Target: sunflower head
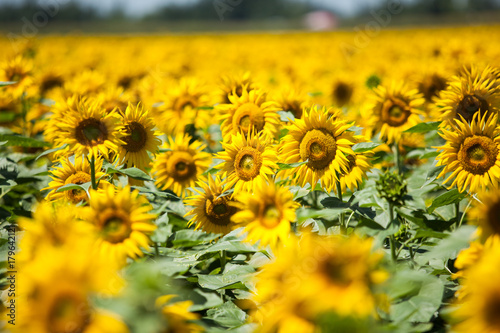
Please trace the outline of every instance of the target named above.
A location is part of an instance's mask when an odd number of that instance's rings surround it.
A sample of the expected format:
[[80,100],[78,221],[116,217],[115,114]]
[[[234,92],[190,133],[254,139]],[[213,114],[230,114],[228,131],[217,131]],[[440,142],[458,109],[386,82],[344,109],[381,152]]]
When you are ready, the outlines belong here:
[[192,138],[188,135],[178,135],[174,138],[169,138],[163,147],[167,151],[158,155],[153,165],[152,172],[155,177],[157,186],[163,190],[169,189],[178,195],[183,197],[187,194],[186,189],[189,187],[194,187],[195,183],[198,179],[209,167],[211,160],[211,155],[203,151],[205,145],[197,141],[190,142]]
[[295,211],[298,205],[294,202],[292,193],[285,187],[281,187],[273,182],[269,184],[264,179],[259,179],[256,183],[254,194],[247,192],[239,192],[235,197],[237,202],[235,205],[241,210],[232,216],[232,221],[242,226],[246,226],[244,232],[247,232],[246,240],[254,243],[260,241],[260,246],[265,246],[269,244],[274,247],[280,242],[288,242],[290,230],[290,223],[295,222]]
[[447,172],[453,172],[444,182],[453,181],[451,186],[458,185],[460,191],[464,191],[468,188],[473,193],[486,188],[491,187],[498,188],[497,182],[500,176],[500,168],[498,164],[500,148],[499,144],[500,140],[496,114],[488,116],[486,114],[481,117],[479,113],[474,115],[473,119],[471,123],[462,118],[462,121],[453,123],[450,128],[443,128],[440,134],[446,141],[445,145],[437,148],[442,151],[437,158],[439,160],[438,165],[445,165],[439,177],[443,177]]
[[387,172],[381,175],[379,179],[376,183],[376,187],[378,192],[380,196],[388,201],[392,205],[403,206],[405,201],[405,197],[407,194],[407,183],[403,176],[398,173],[392,172]]
[[354,88],[352,84],[348,82],[342,80],[338,80],[333,86],[332,93],[333,103],[339,107],[342,107],[350,102],[354,91]]
[[197,184],[202,190],[200,191],[195,188],[196,194],[186,199],[185,204],[194,208],[185,215],[188,216],[193,215],[189,222],[189,225],[196,224],[195,230],[201,229],[207,232],[226,234],[234,229],[234,224],[230,218],[237,212],[237,208],[233,205],[234,199],[229,195],[224,195],[223,183],[218,175],[215,179],[209,175],[208,182],[197,182]]
[[339,174],[348,172],[349,162],[347,156],[355,154],[351,148],[359,139],[351,132],[347,130],[352,126],[338,116],[331,117],[330,109],[313,107],[305,110],[303,117],[294,121],[287,127],[288,133],[283,140],[284,144],[280,148],[281,158],[287,163],[305,162],[297,167],[289,170],[283,177],[291,177],[294,182],[302,186],[309,182],[314,189],[319,180],[329,192],[334,186]]
[[418,83],[418,87],[419,91],[424,97],[427,102],[432,102],[433,98],[437,97],[439,95],[440,91],[444,90],[447,86],[447,82],[445,78],[436,73],[431,74],[433,75],[429,75],[424,78]]
[[479,232],[483,241],[492,235],[496,235],[500,236],[500,192],[497,190],[492,190],[488,192],[482,192],[478,194],[478,201],[475,200],[473,207],[470,211],[469,216],[471,221],[479,226]]
[[234,94],[229,95],[230,104],[217,105],[216,108],[221,113],[220,120],[222,121],[221,130],[225,140],[229,139],[232,134],[241,133],[246,136],[251,132],[261,133],[267,139],[274,139],[277,133],[280,121],[279,115],[276,111],[280,110],[275,102],[266,101],[267,94],[263,90],[257,89],[248,90],[248,86],[245,86],[241,96]]
[[273,170],[278,168],[276,162],[277,154],[276,150],[269,142],[265,140],[263,135],[255,135],[252,130],[247,137],[240,133],[232,136],[230,143],[222,143],[224,151],[220,152],[216,157],[225,161],[217,166],[222,172],[226,182],[225,187],[230,188],[234,186],[234,192],[237,193],[241,191],[253,191],[258,180],[268,180],[270,176],[274,174]]

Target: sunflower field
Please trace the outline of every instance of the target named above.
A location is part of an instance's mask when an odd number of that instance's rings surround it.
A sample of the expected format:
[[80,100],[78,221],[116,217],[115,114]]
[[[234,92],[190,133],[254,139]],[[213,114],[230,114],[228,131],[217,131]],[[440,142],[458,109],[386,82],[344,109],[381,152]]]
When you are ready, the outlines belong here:
[[22,333],[303,332],[500,332],[500,122],[500,46],[492,40],[500,34],[500,25],[479,27],[385,30],[359,45],[357,32],[144,36],[46,36],[14,42],[3,36],[0,40],[0,245],[1,331]]

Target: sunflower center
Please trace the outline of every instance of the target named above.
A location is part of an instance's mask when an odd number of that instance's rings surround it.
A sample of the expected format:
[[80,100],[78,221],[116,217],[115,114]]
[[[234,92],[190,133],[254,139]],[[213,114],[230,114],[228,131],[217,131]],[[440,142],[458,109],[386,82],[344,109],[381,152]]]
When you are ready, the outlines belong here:
[[384,102],[381,115],[381,120],[386,123],[390,126],[394,127],[398,127],[404,125],[411,114],[410,110],[405,102],[399,99],[389,99]]
[[481,97],[474,95],[466,95],[460,102],[457,107],[456,111],[457,115],[457,119],[461,120],[458,115],[461,115],[467,122],[471,122],[473,119],[473,117],[479,110],[481,117],[489,111],[489,106],[487,101]]
[[196,165],[192,155],[188,152],[182,151],[178,151],[173,153],[167,163],[167,168],[169,175],[177,181],[183,181],[192,178],[196,176]]
[[352,281],[348,271],[347,271],[346,267],[349,267],[348,263],[344,262],[339,258],[333,257],[329,257],[323,264],[323,271],[326,276],[334,283],[340,285],[345,286],[349,285]]
[[335,139],[330,132],[314,129],[307,132],[300,144],[300,155],[303,161],[308,160],[307,166],[316,170],[324,169],[329,166],[336,156],[336,151],[337,147]]
[[206,206],[206,213],[209,220],[214,224],[221,226],[226,226],[231,223],[230,219],[232,215],[236,212],[236,208],[229,205],[229,201],[230,201],[229,197],[222,197],[214,199],[213,201],[207,199]]
[[177,99],[174,104],[174,110],[178,111],[182,111],[188,107],[193,108],[197,107],[197,103],[192,98],[188,97],[181,97]]
[[132,122],[126,126],[126,131],[127,135],[123,139],[125,142],[124,148],[125,148],[127,152],[139,152],[145,147],[147,139],[147,133],[143,125],[137,122]]
[[266,207],[265,207],[262,219],[262,225],[268,229],[272,229],[276,227],[280,222],[281,218],[281,214],[278,208],[274,205],[270,205]]
[[111,209],[107,209],[102,213],[101,224],[101,234],[105,240],[111,243],[120,243],[129,237],[132,231],[130,221],[128,215],[124,211],[120,210]]
[[492,326],[496,327],[497,329],[500,328],[500,316],[497,315],[500,313],[500,300],[499,295],[492,295],[489,300],[486,301],[485,308],[484,317],[486,321],[487,322]]
[[496,144],[491,138],[484,136],[478,136],[474,135],[465,139],[457,155],[457,157],[464,169],[470,173],[479,175],[487,172],[496,162],[499,151]]
[[353,88],[348,84],[344,82],[340,82],[334,86],[333,94],[335,101],[340,108],[349,102],[352,96],[353,92]]
[[79,333],[83,332],[90,321],[90,308],[88,302],[80,296],[66,294],[58,297],[50,309],[49,312],[47,324],[47,331],[55,333]]
[[259,175],[260,169],[262,165],[262,157],[260,151],[254,148],[250,147],[243,147],[237,154],[235,157],[234,166],[237,174],[239,178],[245,181],[249,181]]
[[[83,171],[78,171],[78,172],[70,176],[66,179],[65,184],[74,184],[81,185],[91,181],[91,176]],[[82,189],[75,189],[71,190],[65,191],[66,198],[72,202],[77,203],[83,200],[87,200],[87,196],[86,192]]]
[[233,127],[238,129],[245,134],[246,134],[253,129],[256,132],[260,132],[264,128],[265,122],[264,113],[260,107],[253,103],[245,103],[237,109],[233,118]]
[[488,226],[492,229],[494,233],[500,235],[500,201],[496,202],[490,206],[487,212],[487,220]]
[[85,146],[94,146],[102,143],[106,140],[108,136],[108,132],[106,127],[104,123],[97,119],[90,118],[84,120],[80,122],[76,128],[75,135],[76,138],[79,143]]

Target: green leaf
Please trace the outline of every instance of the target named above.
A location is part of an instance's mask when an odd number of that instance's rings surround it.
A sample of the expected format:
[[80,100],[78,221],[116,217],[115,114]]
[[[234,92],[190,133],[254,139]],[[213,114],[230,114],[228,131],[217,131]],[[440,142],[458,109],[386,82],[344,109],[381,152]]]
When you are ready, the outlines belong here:
[[279,170],[283,170],[292,169],[304,164],[308,163],[308,160],[300,162],[299,162],[287,164],[285,163],[280,163],[278,162],[277,164],[279,168]]
[[148,181],[152,180],[150,176],[146,173],[143,171],[139,169],[134,167],[125,169],[117,169],[108,165],[107,170],[106,168],[106,173],[111,174],[117,173],[125,175],[135,179],[146,181]]
[[367,142],[362,142],[354,145],[352,148],[355,153],[361,153],[365,152],[370,151],[379,146],[380,145],[379,143]]
[[198,110],[212,110],[215,108],[212,106],[200,106],[195,108]]
[[284,122],[293,121],[295,120],[294,114],[288,110],[282,110],[284,111],[280,111],[276,112],[280,115],[280,120]]
[[421,123],[414,126],[403,132],[404,133],[426,133],[432,131],[437,130],[441,122],[429,122],[427,123]]
[[240,326],[244,324],[246,320],[246,314],[232,302],[229,301],[216,308],[207,311],[207,317],[211,319],[216,322],[222,326],[230,328]]
[[185,229],[186,230],[181,230],[175,233],[172,242],[174,246],[179,247],[191,247],[200,244],[207,243],[214,240],[220,236],[218,234],[206,233],[202,231],[197,230]]
[[41,148],[50,146],[50,144],[46,142],[40,141],[33,138],[26,137],[18,135],[10,134],[0,134],[0,141],[4,141],[7,142],[3,145],[6,146],[27,147],[30,148]]
[[15,112],[3,111],[0,114],[0,122],[4,123],[5,122],[9,122],[15,119],[16,115],[16,113]]
[[467,194],[459,192],[457,188],[452,190],[448,191],[440,195],[434,199],[431,205],[428,209],[428,212],[431,213],[437,208],[447,205],[448,205],[460,202],[461,200],[465,198]]
[[6,86],[10,85],[15,84],[18,82],[16,81],[0,81],[0,87]]
[[36,157],[35,161],[44,156],[46,156],[57,151],[65,149],[67,146],[68,148],[68,144],[65,144],[59,147],[47,150],[43,152],[39,155]]
[[64,185],[60,187],[56,190],[57,193],[70,190],[83,190],[88,193],[88,191],[91,185],[91,181],[80,185],[78,184],[73,184],[71,183]]

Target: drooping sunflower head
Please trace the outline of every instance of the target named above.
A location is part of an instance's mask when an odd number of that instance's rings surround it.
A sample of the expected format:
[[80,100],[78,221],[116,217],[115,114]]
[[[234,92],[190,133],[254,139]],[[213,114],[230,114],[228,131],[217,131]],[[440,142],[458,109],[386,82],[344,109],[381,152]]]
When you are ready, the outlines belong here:
[[77,155],[87,154],[91,156],[99,156],[100,153],[107,158],[112,153],[117,153],[119,145],[124,144],[121,138],[123,135],[122,131],[123,127],[120,124],[120,116],[115,112],[106,113],[97,100],[81,99],[76,104],[76,109],[68,109],[60,114],[63,117],[58,119],[60,122],[58,126],[60,130],[59,136],[55,138],[56,143],[60,145],[68,143],[70,151]]
[[442,152],[437,157],[439,166],[443,164],[444,168],[438,177],[443,177],[451,171],[451,175],[443,182],[446,183],[453,179],[451,186],[457,185],[459,190],[463,192],[467,189],[473,193],[490,188],[498,188],[498,180],[500,177],[500,167],[498,166],[500,147],[500,130],[497,123],[497,114],[489,115],[485,114],[481,117],[479,113],[473,116],[472,122],[468,123],[462,117],[462,121],[456,122],[449,128],[443,128],[440,134],[446,141],[445,146],[435,147]]
[[275,102],[265,100],[267,95],[262,89],[255,89],[249,90],[246,85],[243,89],[241,96],[234,94],[229,95],[230,104],[217,105],[216,109],[220,112],[221,130],[225,141],[230,139],[233,134],[242,133],[246,136],[251,132],[262,133],[265,139],[274,139],[278,131],[280,122],[280,118],[277,112],[279,108]]
[[233,215],[232,221],[245,228],[243,232],[247,232],[246,239],[250,242],[255,243],[259,241],[259,246],[265,246],[270,245],[275,248],[278,243],[286,243],[289,239],[289,234],[291,229],[290,224],[295,221],[295,211],[298,206],[293,200],[293,196],[287,187],[283,187],[276,185],[273,181],[269,184],[263,179],[259,179],[256,183],[254,194],[247,192],[238,192],[235,197],[237,201],[236,206],[241,210]]
[[220,103],[227,104],[231,103],[231,102],[228,96],[232,94],[241,97],[246,86],[247,87],[252,87],[252,81],[250,76],[250,72],[246,72],[239,76],[234,75],[232,76],[222,76],[221,81],[219,86],[220,88],[220,95],[219,99]]
[[185,204],[194,208],[185,215],[188,216],[193,215],[189,222],[189,225],[196,224],[195,230],[200,229],[206,232],[211,232],[215,233],[226,234],[233,230],[235,226],[230,218],[237,212],[237,208],[233,205],[234,199],[229,195],[224,195],[223,183],[218,175],[214,180],[210,175],[207,182],[197,182],[197,184],[203,191],[200,191],[195,188],[196,194],[186,199]]
[[153,130],[155,125],[147,110],[144,110],[143,106],[140,103],[136,105],[129,104],[123,116],[124,132],[125,134],[122,140],[126,143],[119,146],[119,157],[122,163],[126,163],[128,167],[136,167],[143,170],[150,164],[151,159],[148,152],[154,154],[156,153],[161,142]]
[[337,117],[332,117],[326,108],[313,107],[305,110],[303,117],[294,121],[287,128],[289,133],[283,138],[284,143],[281,147],[280,154],[285,163],[292,163],[305,162],[297,167],[287,170],[285,176],[292,178],[294,183],[304,186],[308,182],[314,188],[320,180],[324,188],[331,191],[340,173],[348,172],[349,161],[347,156],[355,154],[351,148],[358,140],[354,133],[347,130],[353,125]]
[[222,143],[224,151],[218,153],[216,157],[225,161],[217,166],[221,171],[225,180],[225,188],[228,189],[234,186],[234,193],[238,193],[241,191],[247,191],[251,192],[255,190],[256,183],[261,180],[268,181],[274,173],[274,169],[277,169],[277,154],[276,150],[269,142],[265,140],[263,135],[254,134],[252,131],[246,136],[241,133],[234,134],[230,142]]
[[444,120],[448,123],[464,120],[470,123],[473,119],[476,113],[482,116],[486,114],[498,114],[500,107],[499,85],[493,68],[487,67],[481,72],[474,66],[469,69],[465,68],[459,75],[452,78],[447,88],[441,91],[436,100],[435,110],[440,114],[440,119]]
[[[345,193],[347,187],[353,192],[359,185],[363,183],[363,179],[366,178],[366,174],[372,167],[370,160],[372,154],[370,152],[362,154],[347,155],[348,164],[346,170],[343,170],[339,175],[340,184],[342,193]],[[333,187],[336,194],[337,192],[337,188]]]
[[380,132],[381,139],[390,144],[399,139],[402,132],[418,124],[421,120],[419,116],[423,113],[419,108],[423,105],[424,101],[423,97],[418,92],[416,89],[410,90],[402,83],[397,84],[393,82],[389,88],[379,85],[373,89],[374,94],[373,97],[372,116],[374,119],[374,132]]
[[473,208],[470,210],[469,215],[471,221],[479,226],[479,232],[483,241],[493,235],[500,235],[500,192],[497,190],[490,190],[492,191],[479,193],[478,198],[479,201],[474,200]]
[[85,219],[94,226],[96,232],[100,240],[99,245],[103,253],[108,254],[122,263],[126,257],[136,258],[143,255],[141,248],[149,251],[149,235],[157,228],[153,221],[156,216],[150,213],[152,209],[145,197],[141,196],[137,190],[131,191],[129,186],[117,190],[113,185],[107,185],[103,191],[90,191],[91,197],[89,211]]
[[188,135],[179,134],[174,138],[169,138],[162,148],[166,149],[167,151],[156,156],[153,166],[152,171],[156,181],[156,185],[163,190],[169,189],[178,195],[183,197],[187,194],[186,189],[189,187],[194,187],[195,183],[208,168],[211,162],[211,155],[203,151],[205,145],[197,141],[190,142],[192,138]]

